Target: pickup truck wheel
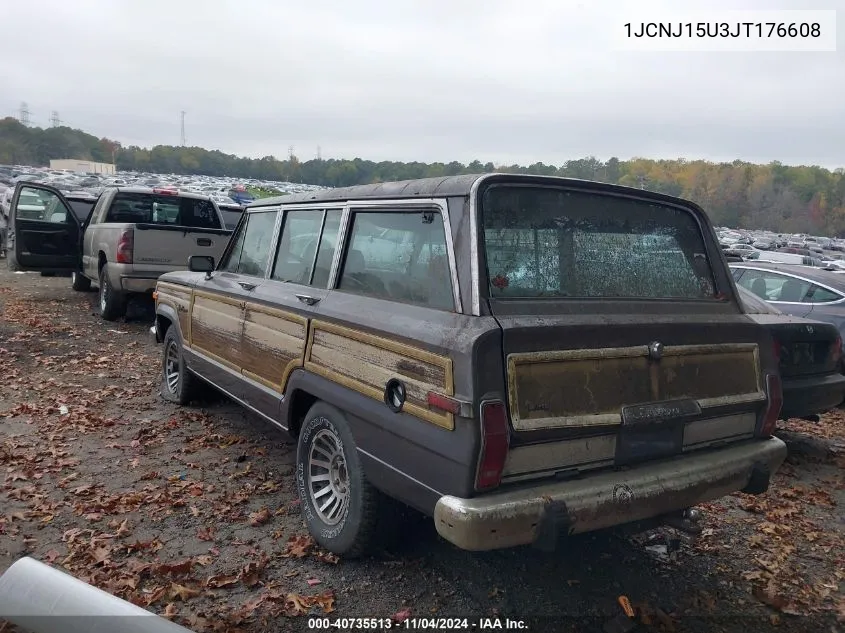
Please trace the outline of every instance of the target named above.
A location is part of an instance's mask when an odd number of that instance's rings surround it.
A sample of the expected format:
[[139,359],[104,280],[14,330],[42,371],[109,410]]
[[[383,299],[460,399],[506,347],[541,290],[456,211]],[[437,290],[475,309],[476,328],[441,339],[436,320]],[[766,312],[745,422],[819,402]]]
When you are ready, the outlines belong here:
[[110,283],[108,273],[108,264],[104,264],[100,271],[99,278],[99,308],[101,317],[105,320],[109,321],[113,321],[125,315],[126,311],[126,298],[124,294],[118,291],[114,290]]
[[85,276],[78,272],[74,271],[71,275],[72,286],[73,290],[82,292],[90,290],[91,286],[91,281]]
[[198,385],[195,376],[186,368],[183,356],[181,338],[175,326],[170,326],[165,335],[163,343],[163,353],[160,392],[164,399],[183,405],[187,404],[195,397]]
[[316,402],[306,416],[298,438],[296,479],[302,510],[310,533],[321,547],[347,558],[356,558],[368,553],[378,539],[377,535],[386,527],[389,514],[385,512],[388,500],[366,480],[348,421],[339,410],[323,402]]

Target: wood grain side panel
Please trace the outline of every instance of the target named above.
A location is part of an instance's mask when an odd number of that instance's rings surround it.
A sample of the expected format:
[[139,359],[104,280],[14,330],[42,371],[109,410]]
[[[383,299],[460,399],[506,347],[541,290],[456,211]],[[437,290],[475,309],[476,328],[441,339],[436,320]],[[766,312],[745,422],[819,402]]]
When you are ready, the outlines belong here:
[[406,384],[407,396],[404,410],[410,414],[447,429],[454,429],[454,418],[452,414],[429,409],[426,402],[427,391],[435,391],[448,395],[454,394],[452,362],[448,357],[434,354],[426,350],[333,324],[313,320],[305,368],[377,400],[382,400],[386,383],[392,378],[398,378]]
[[228,365],[240,367],[241,361],[240,354],[241,332],[243,325],[243,305],[233,301],[225,302],[204,294],[197,293],[194,297],[191,315],[190,333],[192,346],[199,351],[204,351],[216,358],[225,359]]
[[244,326],[241,348],[241,361],[244,374],[253,379],[282,393],[289,375],[293,369],[303,364],[307,334],[307,320],[298,315],[247,303],[245,311]]
[[168,305],[173,308],[177,315],[179,322],[179,326],[184,340],[184,344],[189,345],[188,330],[189,317],[191,308],[191,290],[180,286],[169,284],[159,284],[157,287],[157,303]]

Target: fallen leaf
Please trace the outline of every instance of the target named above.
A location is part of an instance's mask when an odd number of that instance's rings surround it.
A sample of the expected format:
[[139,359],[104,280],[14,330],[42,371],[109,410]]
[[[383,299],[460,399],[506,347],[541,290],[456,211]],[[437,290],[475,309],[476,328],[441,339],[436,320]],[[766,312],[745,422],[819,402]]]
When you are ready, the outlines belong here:
[[411,617],[411,611],[408,607],[395,613],[391,618],[395,623],[400,624],[406,620]]
[[249,525],[255,527],[259,526],[265,523],[270,520],[271,514],[269,510],[265,507],[258,511],[254,512],[249,515]]
[[156,565],[154,570],[157,574],[169,576],[177,576],[189,574],[191,571],[193,566],[193,562],[190,558],[177,563],[167,563]]
[[60,553],[53,549],[51,549],[43,556],[43,561],[51,565],[60,555]]
[[196,589],[190,588],[180,584],[172,583],[168,592],[168,595],[173,599],[179,599],[183,601],[186,601],[191,598],[200,595],[201,591]]
[[338,555],[328,552],[318,550],[313,553],[313,557],[322,562],[329,564],[335,565],[339,563],[340,559]]
[[208,527],[210,528],[200,528],[197,533],[197,538],[203,541],[214,541],[214,528]]
[[205,585],[210,588],[218,588],[236,584],[240,579],[240,575],[219,575],[210,577],[205,581]]
[[303,558],[309,554],[311,549],[314,545],[314,541],[312,537],[305,535],[294,535],[289,538],[285,549],[281,556],[286,558],[289,557]]

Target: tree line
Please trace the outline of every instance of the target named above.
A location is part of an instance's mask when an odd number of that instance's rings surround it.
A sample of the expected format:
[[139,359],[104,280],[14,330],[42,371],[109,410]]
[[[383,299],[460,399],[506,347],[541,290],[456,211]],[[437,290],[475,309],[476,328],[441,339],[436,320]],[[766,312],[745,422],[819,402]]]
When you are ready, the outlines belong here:
[[591,157],[571,160],[561,165],[549,165],[539,162],[527,166],[483,164],[479,161],[440,163],[373,161],[361,159],[315,159],[303,161],[294,156],[284,160],[271,156],[256,158],[241,157],[203,148],[159,145],[151,148],[132,146],[123,147],[119,142],[62,126],[49,128],[27,127],[13,118],[0,119],[0,164],[46,166],[51,159],[70,158],[115,163],[118,170],[157,173],[221,176],[268,181],[295,182],[334,187],[389,181],[495,171],[542,174],[587,179],[638,187],[687,198],[701,204],[716,225],[830,235],[845,235],[845,169],[831,171],[817,166],[789,166],[776,162],[760,165],[737,160],[730,163],[716,163],[700,160],[655,160],[640,158],[625,161],[614,158],[604,161]]

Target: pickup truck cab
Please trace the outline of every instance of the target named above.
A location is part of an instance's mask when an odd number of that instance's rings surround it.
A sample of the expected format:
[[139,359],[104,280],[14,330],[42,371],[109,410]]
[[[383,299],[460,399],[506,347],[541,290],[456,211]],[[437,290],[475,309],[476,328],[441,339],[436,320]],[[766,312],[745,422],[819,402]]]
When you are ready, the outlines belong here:
[[161,394],[186,405],[198,380],[208,382],[298,440],[295,477],[306,523],[319,545],[350,558],[380,540],[390,497],[433,517],[439,535],[462,549],[487,550],[529,544],[553,548],[559,536],[652,520],[684,525],[694,532],[692,506],[737,491],[761,494],[786,456],[786,445],[772,434],[782,406],[778,348],[767,329],[745,314],[707,214],[691,202],[651,192],[594,182],[529,175],[485,174],[357,186],[260,200],[248,206],[221,260],[192,256],[188,271],[164,274],[157,283],[155,337],[163,345]]
[[9,267],[13,270],[38,270],[44,272],[70,272],[74,290],[86,291],[93,285],[98,286],[100,316],[109,321],[124,316],[128,297],[133,294],[152,293],[158,277],[163,273],[185,269],[190,255],[207,254],[219,258],[231,234],[216,204],[206,196],[169,189],[114,187],[105,189],[93,203],[69,199],[56,189],[44,184],[26,182],[17,184],[11,203],[9,239]]

